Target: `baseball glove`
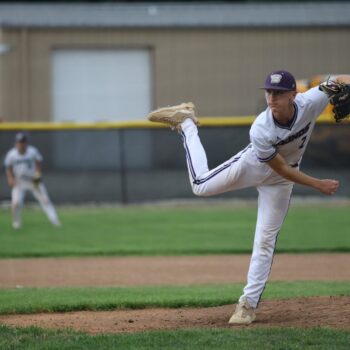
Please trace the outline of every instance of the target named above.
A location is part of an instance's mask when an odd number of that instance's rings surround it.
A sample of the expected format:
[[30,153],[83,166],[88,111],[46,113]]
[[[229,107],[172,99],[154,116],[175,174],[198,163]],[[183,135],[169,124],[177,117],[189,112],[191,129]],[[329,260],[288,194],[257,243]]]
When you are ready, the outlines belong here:
[[41,183],[42,179],[42,175],[41,172],[37,171],[32,179],[33,184],[36,186],[37,186]]
[[345,119],[345,118],[349,117],[350,113],[350,84],[340,83],[331,80],[327,80],[327,81],[319,85],[319,89],[326,94],[329,98],[330,103],[334,106],[333,110],[335,121],[338,123]]

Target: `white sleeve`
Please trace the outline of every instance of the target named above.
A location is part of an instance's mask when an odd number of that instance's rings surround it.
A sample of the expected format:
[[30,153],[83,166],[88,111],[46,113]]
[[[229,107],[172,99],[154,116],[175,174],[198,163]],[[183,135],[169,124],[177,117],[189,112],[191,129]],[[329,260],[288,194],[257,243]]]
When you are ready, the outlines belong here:
[[11,167],[12,165],[11,153],[9,152],[8,152],[5,157],[4,162],[4,166],[7,168]]
[[33,151],[35,160],[38,162],[42,162],[43,158],[39,151],[34,147],[33,146]]
[[260,162],[265,162],[269,161],[275,157],[277,153],[277,151],[271,139],[264,133],[262,128],[256,127],[253,125],[250,131],[250,140],[252,144],[255,153],[257,157]]
[[319,90],[318,86],[313,88],[312,88],[301,95],[312,105],[312,109],[314,112],[316,117],[317,117],[324,111],[327,106],[329,102],[327,95],[323,92]]

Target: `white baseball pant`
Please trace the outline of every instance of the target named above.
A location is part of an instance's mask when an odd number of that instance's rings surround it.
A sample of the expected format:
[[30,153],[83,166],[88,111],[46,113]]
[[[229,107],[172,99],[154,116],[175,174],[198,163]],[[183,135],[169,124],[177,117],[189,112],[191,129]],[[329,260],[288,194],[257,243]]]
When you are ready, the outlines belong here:
[[13,226],[17,228],[21,226],[21,213],[26,192],[29,190],[38,201],[42,209],[45,213],[51,223],[55,226],[59,226],[60,222],[55,209],[52,203],[49,198],[45,185],[42,182],[36,185],[29,181],[18,181],[12,189],[12,204],[13,222]]
[[222,164],[209,171],[206,154],[199,137],[197,128],[191,119],[186,119],[181,126],[181,133],[185,150],[190,181],[194,194],[201,196],[210,196],[247,187],[256,187],[258,191],[258,210],[253,250],[243,296],[245,296],[252,307],[257,307],[266,284],[271,268],[278,234],[288,211],[293,184],[276,174],[267,164],[259,162],[250,145]]

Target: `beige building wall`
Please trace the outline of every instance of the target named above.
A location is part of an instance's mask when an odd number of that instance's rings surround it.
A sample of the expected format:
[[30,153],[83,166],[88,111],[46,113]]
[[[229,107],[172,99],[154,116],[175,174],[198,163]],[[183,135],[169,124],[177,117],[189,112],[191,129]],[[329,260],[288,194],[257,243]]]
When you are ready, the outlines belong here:
[[[1,57],[0,55],[0,123],[3,119],[3,83],[2,85],[3,79],[3,71],[2,66],[3,68]],[[0,26],[0,45],[1,45],[3,41],[2,34],[2,29]]]
[[204,29],[79,29],[3,29],[2,40],[11,46],[11,51],[0,56],[0,113],[6,121],[52,121],[51,90],[51,55],[54,49],[85,48],[150,48],[153,53],[153,107],[175,104],[185,101],[193,101],[197,106],[200,116],[220,116],[249,115],[258,113],[264,104],[263,94],[259,88],[268,72],[275,69],[287,69],[294,73],[297,78],[305,78],[324,73],[350,73],[350,46],[345,43],[350,42],[350,28],[326,28],[259,29],[230,28]]
[[1,59],[1,56],[6,53],[2,50],[4,50],[4,46],[3,46],[5,42],[3,38],[3,31],[1,27],[0,28],[0,121],[1,123],[4,119],[4,93],[5,89],[4,72],[4,60]]

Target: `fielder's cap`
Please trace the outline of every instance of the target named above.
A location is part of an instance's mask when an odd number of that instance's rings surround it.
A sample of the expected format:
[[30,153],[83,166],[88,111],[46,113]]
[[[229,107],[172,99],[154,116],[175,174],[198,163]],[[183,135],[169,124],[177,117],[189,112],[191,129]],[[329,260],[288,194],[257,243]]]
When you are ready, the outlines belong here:
[[278,71],[271,72],[267,77],[265,81],[265,83],[262,89],[277,90],[292,91],[296,91],[296,83],[295,79],[293,75],[287,71],[282,70],[278,70]]
[[20,132],[16,134],[15,139],[16,142],[27,142],[28,138],[26,134],[22,132]]

